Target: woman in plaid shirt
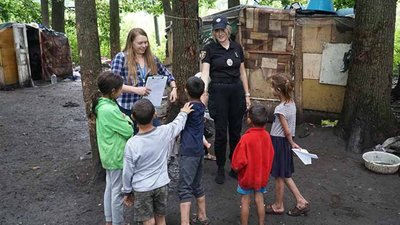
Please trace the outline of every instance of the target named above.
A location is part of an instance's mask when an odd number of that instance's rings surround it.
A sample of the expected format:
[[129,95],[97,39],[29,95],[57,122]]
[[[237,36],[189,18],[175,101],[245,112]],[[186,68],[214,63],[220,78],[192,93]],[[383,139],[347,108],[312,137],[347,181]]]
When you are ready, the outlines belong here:
[[132,28],[127,37],[125,48],[117,54],[112,62],[111,69],[113,73],[119,75],[123,78],[124,82],[122,89],[122,95],[117,100],[119,106],[122,112],[129,116],[131,115],[131,108],[136,101],[149,94],[151,90],[145,87],[145,84],[147,76],[156,75],[168,76],[168,83],[172,90],[170,94],[170,101],[173,102],[177,99],[177,89],[174,77],[160,61],[157,57],[152,54],[146,32],[140,28]]

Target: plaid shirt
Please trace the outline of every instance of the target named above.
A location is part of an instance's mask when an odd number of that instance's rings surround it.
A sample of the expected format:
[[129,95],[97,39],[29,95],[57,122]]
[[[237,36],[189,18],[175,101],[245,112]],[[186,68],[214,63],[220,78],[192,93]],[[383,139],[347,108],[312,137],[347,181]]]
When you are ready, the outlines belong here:
[[[133,85],[132,76],[129,76],[128,71],[125,60],[125,52],[119,52],[115,57],[111,64],[111,71],[115,74],[120,75],[123,79],[125,85]],[[118,104],[125,109],[130,110],[133,104],[138,100],[142,98],[142,96],[132,93],[123,93],[117,100]],[[175,79],[168,69],[162,64],[158,58],[154,56],[155,61],[157,66],[157,75],[162,75],[168,77],[167,83],[170,84],[170,82],[175,80]],[[137,82],[136,87],[141,87],[145,86],[145,79],[142,79],[140,75],[140,69],[139,64],[136,69],[137,77]],[[150,74],[153,75],[153,73]]]

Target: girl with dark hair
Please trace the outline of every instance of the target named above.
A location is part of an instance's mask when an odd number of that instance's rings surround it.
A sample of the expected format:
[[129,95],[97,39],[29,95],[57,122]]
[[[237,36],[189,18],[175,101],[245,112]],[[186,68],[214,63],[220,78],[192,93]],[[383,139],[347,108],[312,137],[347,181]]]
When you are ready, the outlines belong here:
[[103,167],[106,171],[106,185],[104,195],[104,212],[107,225],[119,225],[124,223],[123,212],[123,195],[121,191],[122,185],[123,154],[126,142],[133,135],[132,120],[120,111],[115,99],[121,95],[123,83],[123,79],[119,76],[114,74],[110,71],[105,71],[98,78],[98,85],[99,93],[93,99],[93,103],[92,107],[93,113],[96,117],[96,128],[98,147],[101,161]]
[[283,214],[285,209],[283,203],[285,185],[287,186],[294,196],[296,200],[296,204],[294,208],[288,211],[287,214],[291,216],[298,216],[307,213],[310,209],[309,203],[301,194],[293,180],[292,175],[294,172],[293,155],[292,148],[301,148],[298,144],[294,142],[296,119],[296,107],[292,97],[292,95],[294,88],[293,80],[286,75],[282,74],[272,76],[272,82],[271,82],[273,94],[279,98],[281,102],[275,109],[274,114],[275,116],[272,125],[270,133],[275,152],[271,175],[275,178],[275,201],[273,204],[266,206],[266,214]]

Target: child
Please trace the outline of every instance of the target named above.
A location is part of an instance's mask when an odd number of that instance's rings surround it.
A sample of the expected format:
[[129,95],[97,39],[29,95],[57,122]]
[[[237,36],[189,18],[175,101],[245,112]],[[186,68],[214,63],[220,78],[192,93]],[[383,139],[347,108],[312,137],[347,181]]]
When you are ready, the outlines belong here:
[[[189,115],[184,129],[181,134],[180,154],[180,159],[179,163],[180,167],[178,191],[180,201],[181,225],[198,224],[210,224],[210,223],[206,215],[204,190],[202,186],[202,177],[204,157],[203,141],[205,139],[203,135],[204,131],[204,119],[205,105],[199,100],[204,90],[204,83],[199,77],[190,77],[187,81],[185,90],[189,99],[193,106],[193,111]],[[196,198],[198,209],[197,217],[190,222],[190,216],[191,200],[193,196]]]
[[123,196],[121,191],[122,185],[122,180],[123,155],[126,142],[133,134],[131,119],[120,111],[115,99],[120,96],[122,90],[123,80],[120,76],[116,75],[109,71],[105,71],[98,78],[98,88],[101,93],[101,97],[96,95],[93,101],[92,110],[96,118],[96,128],[98,147],[101,161],[103,167],[106,171],[106,185],[104,195],[104,211],[107,225],[116,225],[123,224]]
[[139,130],[138,134],[128,140],[125,149],[123,172],[123,187],[122,191],[125,193],[124,202],[127,206],[134,205],[134,216],[135,222],[140,222],[144,225],[156,224],[159,225],[165,225],[165,220],[167,201],[167,185],[170,181],[167,169],[167,156],[170,149],[171,141],[181,132],[185,125],[188,114],[193,111],[191,103],[186,103],[174,121],[166,125],[155,127],[152,122],[155,116],[155,109],[152,103],[147,99],[140,99],[132,106],[132,117],[138,125]]
[[294,172],[293,157],[292,148],[300,148],[299,145],[294,142],[296,118],[296,107],[291,95],[294,89],[293,82],[288,76],[281,74],[272,76],[272,88],[273,94],[279,98],[281,102],[275,109],[274,113],[275,117],[271,129],[271,137],[275,152],[274,161],[271,175],[275,178],[275,201],[273,204],[266,206],[266,214],[282,214],[285,210],[283,205],[284,189],[285,184],[293,194],[297,202],[294,208],[288,211],[287,214],[291,216],[298,216],[307,213],[310,209],[309,203],[301,194],[291,177]]
[[248,225],[249,207],[251,200],[251,195],[254,194],[255,202],[259,221],[259,225],[264,225],[265,213],[263,193],[264,193],[272,166],[274,151],[269,133],[264,129],[267,122],[267,111],[265,107],[259,104],[255,104],[249,108],[247,115],[247,123],[250,127],[241,138],[234,152],[231,165],[232,170],[236,172],[238,176],[238,185],[237,190],[241,195],[241,225]]
[[[210,144],[206,138],[208,138],[212,136],[213,135],[209,133],[208,135],[210,136],[206,137],[207,135],[205,131],[206,131],[206,126],[204,126],[203,144],[204,148],[204,158],[205,160],[209,160],[216,161],[216,156],[212,155],[209,151],[209,150],[211,146],[211,142]],[[194,77],[201,78],[201,72],[199,72],[195,74]],[[206,124],[206,119],[208,118],[204,117],[205,122]]]

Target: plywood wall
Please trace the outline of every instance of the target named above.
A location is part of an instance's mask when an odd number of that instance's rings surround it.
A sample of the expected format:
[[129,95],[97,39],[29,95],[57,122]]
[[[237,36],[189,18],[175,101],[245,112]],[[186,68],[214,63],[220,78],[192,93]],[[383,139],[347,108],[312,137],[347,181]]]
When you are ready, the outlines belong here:
[[295,75],[298,81],[301,81],[301,93],[300,91],[302,109],[314,110],[318,111],[327,112],[340,113],[342,108],[346,87],[342,86],[326,84],[321,84],[320,79],[321,75],[322,55],[324,47],[327,43],[342,43],[347,44],[351,43],[352,37],[352,25],[353,19],[328,16],[316,18],[308,17],[296,18],[296,34],[300,34],[296,38],[296,43],[301,43],[297,45],[295,58],[296,70]]
[[275,74],[280,73],[292,74],[292,64],[294,43],[293,42],[294,20],[294,14],[286,10],[278,10],[263,8],[245,8],[240,14],[240,23],[239,30],[240,36],[239,40],[245,52],[245,65],[248,71],[249,85],[251,96],[255,99],[274,99],[270,87],[270,77]]
[[14,47],[14,43],[13,32],[12,28],[7,28],[0,31],[0,85],[4,86],[5,85],[17,84],[18,82],[18,73],[16,61],[16,55]]

